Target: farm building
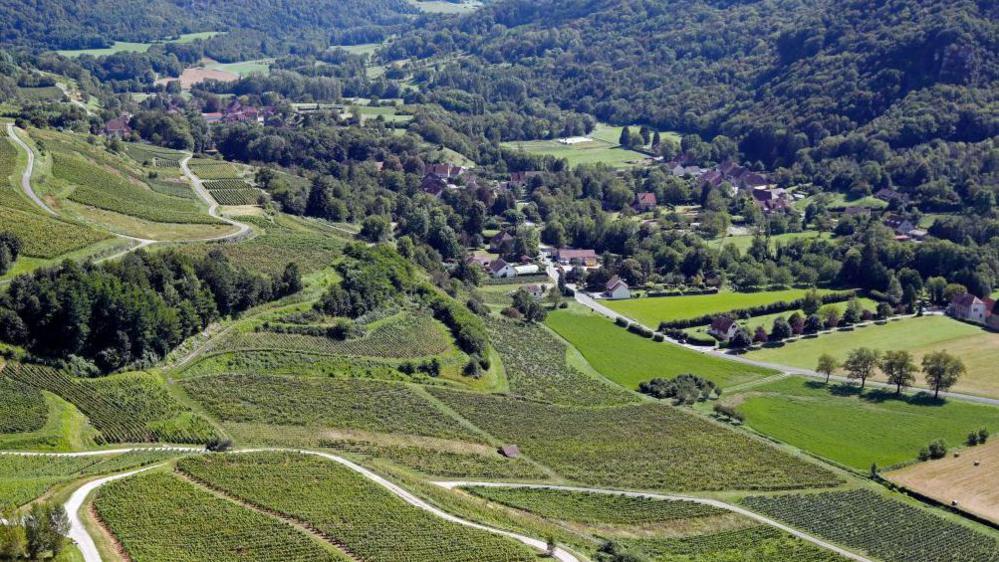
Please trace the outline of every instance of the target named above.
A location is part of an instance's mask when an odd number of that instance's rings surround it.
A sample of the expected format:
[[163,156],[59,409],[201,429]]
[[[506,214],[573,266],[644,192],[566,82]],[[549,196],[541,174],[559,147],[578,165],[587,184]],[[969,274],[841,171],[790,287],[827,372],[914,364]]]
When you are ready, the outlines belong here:
[[636,194],[634,205],[635,209],[641,212],[652,211],[657,207],[657,199],[655,194],[650,192],[644,192]]
[[489,269],[490,275],[494,278],[510,278],[518,276],[515,268],[504,260],[502,259],[497,259],[489,264]]
[[735,335],[739,328],[734,318],[727,316],[719,316],[714,318],[710,327],[708,333],[723,342],[730,340]]
[[466,260],[466,264],[477,264],[483,268],[488,269],[492,261],[491,257],[483,255],[470,255]]
[[614,300],[622,300],[630,298],[630,289],[626,282],[625,282],[616,275],[606,282],[604,296],[609,299]]
[[522,287],[522,289],[526,292],[533,298],[539,300],[544,297],[547,289],[546,286],[537,284],[530,284]]
[[980,324],[985,324],[987,319],[991,314],[991,310],[993,302],[991,298],[983,300],[970,293],[965,293],[955,297],[947,308],[947,313],[953,317],[963,320]]
[[595,251],[591,249],[576,249],[562,248],[557,250],[555,256],[558,262],[563,265],[583,265],[589,267],[593,267],[598,265],[598,258]]
[[907,235],[915,229],[915,225],[913,222],[898,215],[890,214],[885,217],[883,221],[885,225],[894,230],[896,234],[903,235]]
[[122,113],[120,116],[110,120],[106,124],[104,130],[106,136],[111,137],[123,138],[128,137],[131,133],[131,129],[129,123],[131,116],[129,113]]
[[489,244],[490,251],[497,253],[508,253],[512,247],[515,238],[507,232],[503,231],[498,233],[491,238]]
[[752,191],[752,196],[755,203],[766,213],[772,213],[784,210],[790,208],[790,200],[785,190],[781,189],[754,188]]
[[517,275],[535,275],[539,273],[540,269],[538,265],[534,264],[527,264],[523,265],[514,266],[513,268]]

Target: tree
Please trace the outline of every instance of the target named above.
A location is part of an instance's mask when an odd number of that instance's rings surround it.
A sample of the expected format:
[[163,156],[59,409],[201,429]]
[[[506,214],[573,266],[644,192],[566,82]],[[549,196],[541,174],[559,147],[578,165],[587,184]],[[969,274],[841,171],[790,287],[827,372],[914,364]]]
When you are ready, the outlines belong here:
[[631,132],[629,127],[625,126],[622,130],[619,139],[619,144],[623,147],[630,148],[632,144],[632,137]]
[[814,289],[809,290],[802,299],[802,304],[801,308],[806,316],[810,316],[817,313],[822,304],[822,300],[817,291]]
[[828,384],[831,376],[840,366],[838,361],[831,355],[823,353],[818,359],[816,370],[818,372],[826,375],[826,384]]
[[765,328],[762,326],[757,326],[754,332],[753,341],[755,343],[762,343],[768,341],[768,335]]
[[778,342],[788,338],[793,334],[790,324],[783,317],[779,317],[774,320],[770,335],[770,341]]
[[859,379],[861,382],[861,391],[865,387],[866,381],[873,373],[878,364],[879,354],[877,351],[868,348],[862,347],[850,351],[843,365],[847,373],[847,377],[851,379]]
[[914,381],[917,368],[910,353],[903,350],[891,350],[884,353],[880,365],[881,370],[887,377],[889,384],[896,384],[896,394],[901,394],[902,387],[909,387]]
[[359,236],[365,240],[376,243],[384,241],[388,238],[390,231],[390,223],[385,217],[379,216],[370,216],[364,219]]
[[938,398],[941,390],[945,391],[954,385],[966,370],[964,363],[958,358],[944,350],[929,353],[922,358],[922,369],[925,374],[925,380],[934,390],[934,398]]
[[752,340],[744,328],[739,328],[730,340],[729,343],[729,347],[736,349],[743,349],[752,345]]
[[876,315],[878,319],[885,319],[892,315],[893,310],[890,304],[886,302],[879,302],[876,309]]
[[811,314],[806,318],[804,325],[804,333],[809,334],[815,334],[823,328],[823,323],[821,318],[816,314]]

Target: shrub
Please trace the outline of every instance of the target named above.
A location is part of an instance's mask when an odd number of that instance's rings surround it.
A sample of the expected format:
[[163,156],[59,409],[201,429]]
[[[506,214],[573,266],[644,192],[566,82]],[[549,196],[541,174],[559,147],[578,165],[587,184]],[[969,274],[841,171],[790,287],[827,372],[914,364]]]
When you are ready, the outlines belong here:
[[615,324],[619,326],[624,328],[628,328],[630,324],[629,321],[622,317],[616,317],[615,320]]
[[685,341],[690,344],[698,346],[713,346],[716,344],[716,340],[712,337],[708,336],[703,336],[696,334],[686,334]]
[[983,445],[988,439],[989,435],[989,431],[987,427],[983,427],[978,430],[978,442]]
[[977,431],[972,431],[968,436],[966,441],[967,445],[971,446],[975,446],[979,444],[979,437]]
[[930,443],[927,450],[928,450],[929,458],[934,459],[939,459],[946,456],[948,448],[946,442],[942,439],[937,439]]
[[714,405],[713,410],[719,416],[732,420],[742,422],[744,419],[743,415],[733,407],[719,403]]
[[217,452],[219,453],[229,451],[233,445],[232,439],[216,437],[209,440],[206,444],[206,450],[212,452]]
[[704,401],[710,398],[717,387],[715,383],[692,374],[682,374],[672,379],[655,378],[639,384],[639,392],[660,399],[673,398],[676,404],[692,404],[698,401]]
[[664,334],[660,333],[656,332],[658,333],[653,334],[653,340],[657,342],[664,342],[665,338]]

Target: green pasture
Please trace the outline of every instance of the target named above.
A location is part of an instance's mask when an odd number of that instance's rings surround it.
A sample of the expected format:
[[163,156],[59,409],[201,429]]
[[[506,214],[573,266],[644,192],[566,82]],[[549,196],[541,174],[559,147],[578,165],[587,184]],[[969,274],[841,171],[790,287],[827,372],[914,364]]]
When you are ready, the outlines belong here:
[[105,56],[123,52],[147,52],[151,46],[157,43],[189,43],[196,40],[207,39],[220,33],[218,32],[199,32],[197,33],[184,34],[175,39],[153,42],[132,42],[118,41],[114,42],[113,46],[106,48],[67,50],[58,50],[57,53],[70,58],[74,58],[83,55],[90,55],[96,57]]
[[671,321],[697,317],[708,314],[719,314],[734,310],[764,305],[779,301],[790,301],[801,298],[807,293],[806,289],[789,289],[784,290],[747,293],[725,292],[714,294],[667,297],[658,297],[613,301],[608,301],[604,304],[616,312],[634,319],[647,326],[654,329],[663,321]]

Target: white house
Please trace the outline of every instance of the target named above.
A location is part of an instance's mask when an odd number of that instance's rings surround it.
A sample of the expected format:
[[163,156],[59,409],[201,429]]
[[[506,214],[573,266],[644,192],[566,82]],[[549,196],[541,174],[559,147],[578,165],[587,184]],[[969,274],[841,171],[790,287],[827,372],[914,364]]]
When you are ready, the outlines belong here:
[[953,317],[980,324],[984,324],[991,311],[990,307],[985,302],[974,295],[969,293],[965,293],[955,297],[946,311]]
[[607,299],[614,300],[630,299],[630,291],[629,286],[615,274],[607,283],[605,287],[604,295]]
[[498,259],[490,263],[489,269],[490,273],[493,278],[511,278],[517,276],[517,272],[514,267],[502,259]]
[[539,300],[543,298],[546,292],[547,288],[545,285],[534,284],[530,284],[522,287],[522,289],[528,293],[532,298]]
[[728,341],[737,333],[739,327],[735,320],[728,316],[719,316],[714,318],[708,333],[723,342]]

